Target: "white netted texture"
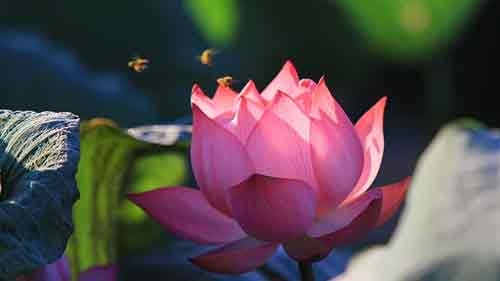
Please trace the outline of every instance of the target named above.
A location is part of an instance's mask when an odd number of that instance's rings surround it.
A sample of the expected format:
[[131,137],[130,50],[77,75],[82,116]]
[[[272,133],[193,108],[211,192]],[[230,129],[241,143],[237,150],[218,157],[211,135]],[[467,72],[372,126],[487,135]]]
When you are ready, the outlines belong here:
[[71,113],[40,112],[0,110],[0,173],[2,177],[2,189],[0,197],[0,280],[11,280],[19,274],[56,260],[64,251],[68,239],[73,230],[72,215],[72,207],[78,196],[75,178],[79,157],[79,118]]

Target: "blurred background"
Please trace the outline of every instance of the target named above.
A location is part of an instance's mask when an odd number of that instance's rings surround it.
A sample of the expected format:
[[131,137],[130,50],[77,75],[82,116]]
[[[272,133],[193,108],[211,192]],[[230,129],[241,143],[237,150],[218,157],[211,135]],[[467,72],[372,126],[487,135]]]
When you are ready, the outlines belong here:
[[[76,1],[54,0],[0,0],[0,107],[5,109],[71,111],[85,119],[104,117],[114,120],[123,127],[151,124],[190,123],[190,91],[194,82],[199,83],[206,93],[213,93],[218,76],[230,75],[241,82],[234,84],[235,90],[243,87],[248,79],[253,79],[261,91],[288,59],[292,59],[301,76],[317,80],[325,74],[329,86],[353,121],[383,96],[390,97],[385,117],[386,153],[378,183],[392,182],[410,173],[418,156],[438,128],[448,121],[463,116],[473,117],[492,127],[500,126],[496,96],[500,89],[495,67],[500,61],[499,45],[500,3],[494,0],[318,0],[304,1],[282,0],[152,0],[140,2],[129,0],[98,0]],[[136,54],[150,60],[149,68],[139,73],[129,68],[126,63]],[[212,66],[201,65],[197,58],[207,47],[219,50]],[[369,243],[386,242],[395,221],[373,235]]]
[[[1,104],[3,108],[73,111],[85,118],[97,116],[110,117],[124,126],[171,121],[189,114],[189,96],[193,82],[199,82],[208,94],[215,88],[217,76],[230,75],[241,81],[235,88],[244,86],[248,79],[254,79],[261,90],[272,79],[287,58],[292,60],[302,76],[318,79],[325,74],[338,99],[354,119],[380,97],[389,96],[387,123],[424,125],[431,132],[444,121],[457,116],[472,115],[491,125],[497,125],[500,121],[493,98],[498,89],[494,67],[498,61],[498,17],[500,8],[496,0],[381,0],[370,3],[360,0],[269,1],[213,0],[152,0],[142,3],[130,0],[86,1],[36,0],[1,0],[0,7]],[[150,68],[142,73],[135,73],[126,66],[133,54],[151,59]],[[195,58],[207,47],[221,50],[212,67],[202,66]]]

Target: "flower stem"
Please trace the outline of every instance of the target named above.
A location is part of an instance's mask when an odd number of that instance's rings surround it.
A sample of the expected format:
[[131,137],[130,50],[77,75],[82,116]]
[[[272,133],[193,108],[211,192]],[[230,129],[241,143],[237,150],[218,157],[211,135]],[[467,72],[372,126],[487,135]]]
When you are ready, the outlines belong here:
[[311,262],[298,262],[298,265],[301,278],[300,280],[303,281],[314,281],[314,275],[313,271],[312,264]]

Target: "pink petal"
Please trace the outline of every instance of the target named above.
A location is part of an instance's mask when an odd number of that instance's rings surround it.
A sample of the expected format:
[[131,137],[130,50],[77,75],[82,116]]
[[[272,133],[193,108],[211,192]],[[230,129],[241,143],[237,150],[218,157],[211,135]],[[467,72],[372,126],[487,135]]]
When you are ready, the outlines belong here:
[[311,103],[312,91],[316,88],[316,84],[313,80],[309,79],[301,79],[298,84],[299,84],[299,94],[294,98],[294,102],[299,106],[302,111],[309,115],[311,110]]
[[371,230],[375,227],[375,223],[380,212],[381,202],[380,200],[373,200],[368,206],[360,215],[353,220],[350,224],[343,228],[330,234],[328,234],[318,238],[320,240],[331,249],[341,246],[350,244],[355,243],[361,240],[366,237]]
[[[374,228],[384,223],[396,213],[404,199],[410,182],[410,176],[400,182],[373,189],[367,192],[366,195],[362,195],[360,199],[367,197],[375,198],[369,204],[359,215],[343,228],[330,234],[322,236],[318,238],[331,247],[335,247],[340,245],[353,243],[363,238]],[[351,204],[355,204],[353,201]]]
[[288,255],[297,261],[306,262],[313,262],[318,261],[328,256],[332,249],[332,248],[319,239],[313,238],[307,236],[303,236],[303,237],[284,243],[284,248]]
[[306,233],[312,237],[319,237],[327,234],[332,233],[345,227],[348,225],[366,209],[370,204],[373,201],[381,198],[381,194],[378,192],[369,192],[364,194],[348,204],[339,207],[322,216],[321,218],[317,219],[311,227]]
[[333,97],[326,84],[324,77],[321,78],[317,85],[314,89],[311,94],[311,109],[310,116],[317,119],[321,118],[320,115],[320,110],[324,112],[334,123],[343,124],[352,124],[348,117],[342,108],[338,103]]
[[263,99],[259,93],[255,85],[254,81],[250,80],[240,92],[240,96],[245,97],[250,100],[257,104],[257,105],[264,106],[264,101]]
[[350,199],[357,197],[368,189],[375,179],[378,173],[382,160],[384,149],[383,120],[384,111],[387,98],[385,97],[381,99],[369,110],[360,118],[355,127],[364,149],[364,160],[362,172],[352,192],[349,196]]
[[253,130],[258,121],[260,120],[264,112],[263,108],[244,96],[238,97],[236,112],[233,119],[226,124],[225,128],[232,132],[239,139],[242,144],[246,144],[247,141],[250,134]]
[[223,212],[230,214],[229,206],[226,200],[225,190],[230,187],[239,183],[250,176],[254,171],[249,158],[243,146],[236,136],[222,127],[216,122],[203,113],[195,104],[193,107],[193,122],[191,152],[191,158],[194,176],[201,190],[210,203]]
[[298,83],[299,87],[306,89],[309,91],[313,91],[314,89],[317,85],[312,79],[301,79]]
[[113,281],[118,280],[117,277],[117,266],[113,265],[108,265],[110,266],[96,266],[89,269],[85,271],[80,273],[79,276],[78,281]]
[[304,94],[294,99],[294,102],[299,106],[301,110],[310,116],[311,108],[311,95],[309,94]]
[[249,237],[244,239],[237,241],[191,259],[191,262],[200,267],[208,271],[226,274],[239,274],[255,270],[256,268],[265,263],[267,259],[273,255],[277,247],[277,244],[255,240],[254,238]]
[[218,87],[214,96],[212,100],[217,110],[218,114],[220,114],[226,112],[231,111],[235,103],[235,102],[237,95],[235,92],[228,87],[222,86],[218,86]]
[[[309,184],[312,188],[317,188],[311,161],[311,151],[309,143],[309,138],[310,122],[290,98],[282,94],[278,94],[277,98],[267,111],[263,115],[248,138],[246,148],[257,173],[273,177],[302,180]],[[286,122],[280,118],[288,118]],[[291,123],[294,123],[293,128]]]
[[192,86],[191,102],[192,106],[195,105],[206,115],[210,118],[212,119],[216,117],[217,113],[215,106],[212,100],[207,96],[205,94],[200,87],[196,84]]
[[[404,178],[402,181],[374,189],[373,192],[377,191],[382,193],[382,204],[380,212],[376,222],[376,226],[382,225],[395,214],[404,200],[409,186],[411,182],[411,177]],[[367,192],[372,192],[371,190]]]
[[304,235],[306,231],[310,226],[313,220],[316,206],[315,201],[315,195],[313,189],[304,182],[295,180],[275,178],[259,175],[255,175],[238,185],[231,188],[229,192],[233,215],[246,233],[260,240],[280,242],[291,240]]
[[224,243],[240,239],[246,235],[239,226],[236,221],[222,213],[210,205],[199,190],[183,187],[172,187],[168,188],[162,188],[146,192],[127,195],[130,200],[142,208],[154,219],[170,231],[182,237],[196,242],[209,244]]
[[348,119],[341,123],[342,118],[338,118],[339,122],[335,123],[320,110],[320,120],[312,119],[311,124],[311,139],[312,161],[316,178],[319,186],[319,200],[318,213],[322,214],[335,207],[343,201],[349,194],[356,183],[361,173],[363,158],[363,154],[362,147],[356,132],[353,126]]
[[278,90],[272,104],[268,110],[271,111],[284,122],[294,129],[297,134],[304,140],[309,141],[310,129],[310,120],[303,110],[301,110],[300,106],[296,104],[294,100],[283,92]]
[[298,74],[296,70],[291,61],[287,61],[281,70],[277,75],[262,92],[262,96],[265,100],[272,101],[274,98],[278,90],[280,90],[293,97],[297,90],[298,86],[297,84],[299,80]]

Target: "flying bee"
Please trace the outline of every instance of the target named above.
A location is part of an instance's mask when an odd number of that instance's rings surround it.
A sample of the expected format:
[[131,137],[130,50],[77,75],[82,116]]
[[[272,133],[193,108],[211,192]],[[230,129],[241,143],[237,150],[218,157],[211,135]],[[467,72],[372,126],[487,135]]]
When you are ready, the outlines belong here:
[[217,83],[221,86],[230,88],[235,82],[237,82],[239,81],[232,78],[234,77],[228,76],[224,76],[217,79]]
[[137,72],[141,72],[148,68],[149,60],[138,56],[134,56],[128,63],[128,67],[132,68],[133,70]]
[[205,65],[210,66],[213,64],[213,57],[220,52],[214,49],[206,49],[197,57],[201,64]]

